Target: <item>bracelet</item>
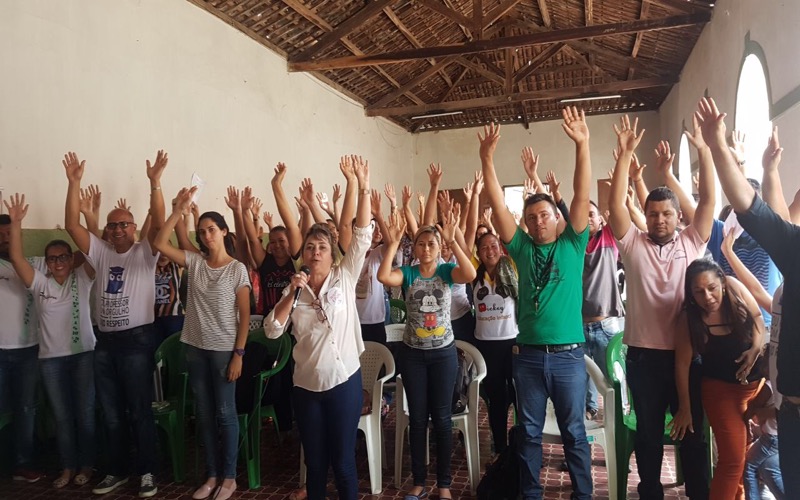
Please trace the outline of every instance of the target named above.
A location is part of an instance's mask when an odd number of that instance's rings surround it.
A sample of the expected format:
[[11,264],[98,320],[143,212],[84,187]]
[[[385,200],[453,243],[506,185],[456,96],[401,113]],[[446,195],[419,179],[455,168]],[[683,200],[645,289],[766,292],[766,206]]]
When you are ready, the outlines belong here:
[[161,187],[159,186],[154,186],[156,187],[151,186],[151,191],[154,191],[161,190]]
[[361,189],[359,190],[359,194],[363,196],[364,195],[368,195],[370,194],[370,190],[366,188],[365,189]]
[[233,353],[241,357],[243,357],[245,354],[245,349],[235,348],[233,349]]

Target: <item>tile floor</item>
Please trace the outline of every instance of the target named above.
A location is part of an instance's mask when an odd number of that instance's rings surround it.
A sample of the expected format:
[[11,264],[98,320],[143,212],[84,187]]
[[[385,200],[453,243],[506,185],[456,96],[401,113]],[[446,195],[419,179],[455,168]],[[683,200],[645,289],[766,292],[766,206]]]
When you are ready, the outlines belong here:
[[[297,436],[290,433],[279,447],[273,426],[266,422],[262,438],[262,488],[248,491],[246,473],[240,468],[239,484],[241,489],[231,498],[254,500],[283,500],[296,488],[298,481],[299,447]],[[50,485],[58,473],[55,441],[47,443],[43,458],[47,477],[34,484],[13,483],[7,476],[0,478],[0,500],[77,499],[100,498],[91,494],[91,486],[77,487],[71,485],[62,490],[53,490]],[[394,499],[403,498],[403,488],[411,485],[408,447],[404,457],[404,485],[393,485],[394,415],[392,411],[384,423],[386,446],[389,465],[383,472],[383,492],[379,495],[370,495],[368,469],[363,441],[359,443],[357,453],[360,482],[361,500]],[[546,499],[568,499],[571,491],[568,473],[558,470],[563,458],[562,446],[545,444],[542,475]],[[193,476],[194,447],[191,440],[188,445],[187,460],[188,479],[182,484],[172,482],[171,469],[166,458],[158,479],[159,492],[156,499],[190,499],[197,482]],[[471,499],[464,448],[454,439],[455,444],[452,460],[453,481],[452,492],[454,498]],[[602,449],[593,445],[592,454],[593,459],[594,499],[608,499],[607,478]],[[683,488],[675,486],[673,447],[666,447],[662,481],[665,485],[665,498],[671,500],[686,498],[683,494]],[[480,432],[481,463],[484,468],[490,457],[490,438],[486,413],[481,407]],[[128,484],[103,497],[104,500],[137,499],[138,481],[132,479]],[[632,472],[629,476],[627,491],[629,499],[637,499],[636,486],[638,479],[634,460],[632,458]],[[331,484],[329,491],[334,499],[335,494]],[[436,466],[432,463],[429,470],[434,471]]]

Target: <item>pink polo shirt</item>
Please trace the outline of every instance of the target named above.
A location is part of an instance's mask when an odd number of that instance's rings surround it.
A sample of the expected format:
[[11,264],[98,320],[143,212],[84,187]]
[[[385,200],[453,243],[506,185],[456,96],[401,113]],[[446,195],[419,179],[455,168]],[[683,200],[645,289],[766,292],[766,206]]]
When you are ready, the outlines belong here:
[[685,272],[690,263],[704,254],[706,244],[692,225],[677,234],[672,241],[660,247],[650,240],[647,234],[631,224],[630,228],[618,245],[626,275],[627,297],[627,310],[623,340],[626,345],[651,349],[674,350],[675,322],[683,305],[684,293]]

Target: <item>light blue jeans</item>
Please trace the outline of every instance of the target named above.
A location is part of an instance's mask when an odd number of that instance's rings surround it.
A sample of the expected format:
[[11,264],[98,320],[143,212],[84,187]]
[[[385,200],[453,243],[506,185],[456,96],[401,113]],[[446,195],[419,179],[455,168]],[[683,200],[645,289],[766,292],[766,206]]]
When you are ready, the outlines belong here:
[[[232,355],[231,351],[213,351],[200,349],[187,344],[186,351],[189,382],[195,396],[197,417],[201,439],[205,447],[206,468],[208,477],[214,477],[224,479],[232,479],[236,477],[237,454],[239,426],[235,400],[235,382],[227,382],[227,369]],[[221,436],[221,448],[217,446],[218,436]],[[218,461],[220,451],[222,460],[221,470]]]
[[[585,346],[586,352],[596,363],[605,377],[608,378],[606,358],[607,347],[611,338],[624,329],[624,318],[608,317],[601,321],[588,323],[584,323]],[[598,393],[595,384],[587,374],[587,380],[588,388],[586,396],[586,410],[598,410]]]
[[55,418],[57,429],[56,433],[62,468],[74,470],[94,466],[96,457],[95,436],[96,431],[95,408],[94,351],[89,351],[77,354],[40,360],[40,366],[44,387]]
[[746,500],[758,500],[762,498],[758,479],[759,475],[776,500],[781,500],[785,498],[782,476],[779,464],[778,439],[777,435],[764,434],[752,444],[747,453],[743,478]]

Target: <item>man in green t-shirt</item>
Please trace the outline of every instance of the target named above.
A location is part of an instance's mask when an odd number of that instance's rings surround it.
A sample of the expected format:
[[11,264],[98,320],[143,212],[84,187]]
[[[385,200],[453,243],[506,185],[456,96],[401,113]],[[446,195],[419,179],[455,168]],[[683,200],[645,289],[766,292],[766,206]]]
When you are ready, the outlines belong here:
[[493,166],[493,154],[499,139],[499,125],[484,126],[484,136],[480,138],[480,155],[486,192],[495,215],[498,234],[505,244],[519,271],[519,335],[513,354],[513,376],[516,389],[518,418],[523,430],[520,441],[517,445],[520,461],[520,486],[523,500],[541,499],[543,490],[539,477],[542,461],[542,435],[548,398],[553,401],[559,427],[563,435],[566,460],[572,481],[574,499],[592,499],[592,488],[590,448],[586,436],[584,420],[586,385],[586,369],[584,359],[582,313],[582,283],[583,259],[588,240],[589,195],[591,179],[589,133],[584,114],[575,108],[565,108],[563,112],[563,129],[576,146],[576,164],[569,224],[559,236],[557,229],[559,213],[551,197],[545,193],[535,194],[526,200],[523,213],[527,234],[519,228],[505,204],[504,195]]

